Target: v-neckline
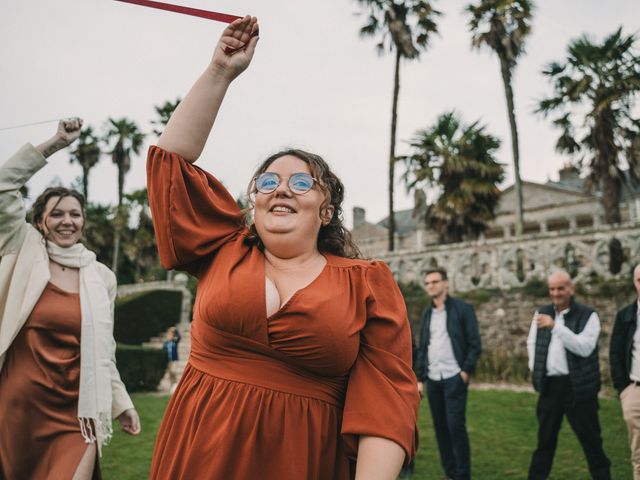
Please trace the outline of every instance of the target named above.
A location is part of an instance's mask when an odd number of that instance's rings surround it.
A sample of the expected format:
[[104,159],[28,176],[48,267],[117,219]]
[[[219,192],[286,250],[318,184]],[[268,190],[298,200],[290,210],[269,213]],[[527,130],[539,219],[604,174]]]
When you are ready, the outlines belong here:
[[271,282],[280,299],[280,294],[274,281],[266,276],[266,261],[267,263],[266,255],[263,254],[262,269],[263,286],[262,287],[262,309],[267,322],[273,319],[285,311],[302,292],[310,287],[317,282],[319,278],[323,276],[330,263],[330,259],[328,254],[321,254],[326,260],[325,264],[316,277],[313,278],[309,283],[298,289],[282,304],[279,307],[272,315],[268,315],[267,310],[267,299],[266,284],[267,280]]

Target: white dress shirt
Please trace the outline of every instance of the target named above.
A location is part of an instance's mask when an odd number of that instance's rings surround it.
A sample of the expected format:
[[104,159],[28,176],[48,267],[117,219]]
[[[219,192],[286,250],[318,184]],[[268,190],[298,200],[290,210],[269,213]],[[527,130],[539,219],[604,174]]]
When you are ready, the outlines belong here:
[[[551,340],[548,349],[545,375],[552,376],[568,375],[569,371],[566,354],[566,350],[581,357],[587,357],[595,350],[600,330],[600,321],[596,311],[591,314],[583,330],[577,334],[565,326],[564,316],[570,309],[566,309],[555,314],[555,325],[551,332]],[[537,331],[536,315],[534,315],[527,341],[527,348],[529,360],[529,369],[533,372]]]
[[436,381],[450,378],[458,374],[461,370],[455,358],[450,337],[447,330],[447,315],[445,307],[440,310],[432,309],[430,325],[430,332],[428,352],[428,377],[432,380]]
[[632,348],[631,369],[629,377],[631,381],[640,381],[640,300],[637,301],[638,308],[636,318],[636,330],[634,335]]

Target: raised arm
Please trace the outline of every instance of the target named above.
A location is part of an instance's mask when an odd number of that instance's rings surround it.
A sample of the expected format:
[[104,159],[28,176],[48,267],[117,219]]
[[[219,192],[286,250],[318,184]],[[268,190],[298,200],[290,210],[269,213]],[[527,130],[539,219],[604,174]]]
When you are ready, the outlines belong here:
[[72,118],[70,119],[66,119],[59,122],[56,134],[46,141],[35,147],[43,156],[45,158],[47,158],[58,151],[66,147],[75,141],[80,135],[83,121],[79,118]]
[[57,132],[50,139],[34,148],[30,143],[25,145],[0,167],[0,257],[19,248],[23,240],[27,227],[25,218],[26,212],[23,200],[19,190],[39,169],[46,165],[45,158],[70,144],[79,136],[82,120],[78,119],[62,120],[58,126]]
[[575,333],[566,326],[556,323],[551,332],[560,338],[565,348],[578,356],[585,357],[589,356],[597,346],[598,339],[601,327],[599,318],[597,313],[593,312],[589,318],[583,330],[579,333]]
[[246,16],[229,24],[222,34],[216,46],[210,63],[174,112],[158,142],[159,147],[182,156],[186,161],[193,162],[198,159],[204,147],[228,87],[233,80],[248,67],[252,59],[258,39],[258,25],[256,17]]

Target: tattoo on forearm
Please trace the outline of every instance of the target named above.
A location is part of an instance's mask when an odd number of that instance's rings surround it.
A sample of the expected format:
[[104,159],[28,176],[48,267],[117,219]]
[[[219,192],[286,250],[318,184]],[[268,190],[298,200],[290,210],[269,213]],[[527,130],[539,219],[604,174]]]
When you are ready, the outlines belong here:
[[45,158],[47,158],[66,146],[65,143],[58,140],[54,140],[52,139],[38,146],[37,148]]
[[52,144],[45,146],[45,147],[42,152],[42,155],[46,158],[50,156],[54,153],[59,149],[56,144]]

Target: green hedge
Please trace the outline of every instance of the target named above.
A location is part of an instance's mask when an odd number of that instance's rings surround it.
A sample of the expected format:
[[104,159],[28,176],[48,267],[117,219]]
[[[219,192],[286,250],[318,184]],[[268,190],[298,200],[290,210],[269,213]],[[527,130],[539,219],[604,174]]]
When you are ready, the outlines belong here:
[[141,293],[128,296],[116,301],[115,310],[114,336],[117,342],[133,345],[137,345],[147,341],[152,337],[162,334],[171,326],[179,323],[182,303],[182,293],[178,291],[170,291],[157,290]]
[[167,367],[168,360],[166,352],[163,350],[133,345],[118,344],[116,351],[116,359],[118,370],[123,381],[129,392],[144,391],[155,391],[164,375]]

